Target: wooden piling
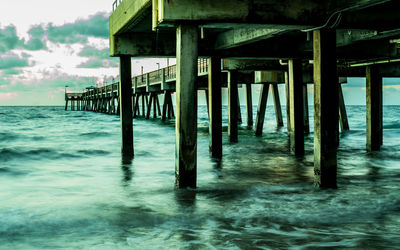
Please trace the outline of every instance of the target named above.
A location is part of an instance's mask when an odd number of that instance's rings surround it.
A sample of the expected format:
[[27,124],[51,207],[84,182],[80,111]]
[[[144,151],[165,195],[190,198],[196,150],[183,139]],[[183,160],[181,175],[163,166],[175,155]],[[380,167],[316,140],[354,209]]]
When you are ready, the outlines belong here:
[[339,116],[338,103],[338,79],[336,69],[336,30],[330,30],[322,29],[313,31],[314,61],[314,164],[315,184],[320,187],[336,188],[337,163],[338,114]]
[[277,125],[277,127],[282,127],[283,125],[282,111],[281,108],[280,100],[278,88],[278,84],[274,83],[276,84],[272,84],[272,91],[274,103],[275,113]]
[[286,103],[286,110],[287,126],[287,130],[289,137],[290,135],[291,130],[290,113],[290,94],[289,77],[288,72],[286,72],[284,73],[285,79],[285,85]]
[[308,98],[307,84],[308,83],[304,83],[303,88],[303,106],[304,124],[304,134],[308,134],[310,133],[309,118]]
[[291,124],[290,139],[290,147],[292,152],[296,155],[304,155],[304,132],[303,97],[303,88],[302,69],[301,60],[295,59],[293,60],[289,60],[288,66],[289,72],[289,77],[290,109],[290,120]]
[[339,90],[339,116],[340,126],[342,131],[347,131],[349,130],[349,126],[346,109],[343,94],[341,85],[340,82],[338,86]]
[[383,137],[382,110],[382,76],[380,75],[376,66],[367,66],[366,71],[366,92],[367,132],[367,141],[366,145],[367,147],[367,151],[375,151],[380,150],[383,141]]
[[246,102],[247,120],[247,127],[248,129],[252,129],[253,125],[253,115],[252,98],[252,89],[251,84],[246,84]]
[[237,89],[238,72],[236,71],[229,71],[228,74],[228,131],[229,141],[232,142],[238,142],[238,113],[239,115],[238,108],[238,87]]
[[168,91],[165,90],[164,93],[164,101],[162,111],[162,121],[165,121],[167,116],[168,103],[168,99],[167,94],[168,96]]
[[257,136],[261,136],[263,131],[263,127],[265,116],[266,107],[267,103],[268,93],[270,84],[268,83],[266,83],[261,86],[259,101],[257,113],[255,125],[255,135]]
[[197,88],[196,84],[197,74],[198,46],[198,31],[196,26],[192,25],[178,25],[176,32],[177,37],[176,50],[176,103],[177,107],[176,130],[176,158],[175,162],[176,186],[180,188],[184,188],[189,187],[196,188],[197,162]]
[[147,105],[147,110],[146,119],[149,119],[150,118],[151,110],[153,100],[153,96],[151,93],[150,96],[149,101]]
[[120,101],[120,115],[122,134],[122,154],[125,156],[130,157],[134,155],[133,146],[133,130],[131,98],[132,90],[131,67],[131,60],[130,56],[121,56],[120,59],[119,72],[120,70],[120,78],[119,85],[120,93],[119,97]]
[[210,155],[213,157],[218,158],[222,157],[222,111],[221,88],[221,59],[218,57],[212,57],[208,59],[208,77],[209,111],[209,145]]

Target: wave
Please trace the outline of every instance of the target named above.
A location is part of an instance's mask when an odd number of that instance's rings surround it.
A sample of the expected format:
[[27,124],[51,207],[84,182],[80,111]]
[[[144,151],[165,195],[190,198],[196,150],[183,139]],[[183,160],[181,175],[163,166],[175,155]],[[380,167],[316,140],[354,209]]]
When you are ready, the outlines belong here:
[[16,134],[11,132],[0,132],[0,141],[12,141],[17,139],[20,137]]

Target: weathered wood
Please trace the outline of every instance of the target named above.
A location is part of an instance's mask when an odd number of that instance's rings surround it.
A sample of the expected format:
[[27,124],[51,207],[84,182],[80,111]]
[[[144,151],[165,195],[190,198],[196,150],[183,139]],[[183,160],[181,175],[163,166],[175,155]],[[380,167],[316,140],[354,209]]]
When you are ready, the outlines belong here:
[[248,129],[252,129],[253,125],[253,118],[252,95],[252,91],[251,84],[246,84],[246,102],[247,120],[247,127]]
[[297,155],[304,155],[304,123],[303,106],[304,108],[303,99],[303,86],[302,69],[301,60],[289,60],[289,80],[290,102],[290,120],[291,124],[290,139],[290,145],[291,151]]
[[65,102],[65,110],[67,110],[68,104],[68,97],[66,97]]
[[286,103],[286,109],[287,127],[287,131],[290,137],[291,128],[290,115],[290,90],[289,79],[288,72],[285,72],[284,77],[285,75],[285,85]]
[[128,56],[120,56],[120,79],[119,83],[120,95],[119,94],[120,102],[120,111],[122,135],[122,154],[125,156],[133,156],[134,152],[133,147],[133,132],[132,111],[131,100],[132,88],[131,65],[131,58]]
[[155,97],[156,101],[157,108],[158,114],[158,116],[161,116],[161,110],[159,100],[158,95],[157,93]]
[[382,78],[378,71],[376,67],[372,66],[368,66],[366,69],[366,93],[367,125],[367,141],[366,145],[368,151],[375,151],[380,150],[383,140],[382,110]]
[[153,95],[151,94],[150,93],[149,100],[147,107],[147,110],[146,119],[149,119],[150,118],[151,110],[153,99]]
[[272,91],[274,103],[275,113],[277,125],[277,127],[282,127],[283,125],[282,111],[281,108],[280,99],[279,95],[278,86],[277,84],[272,84]]
[[270,84],[266,83],[262,85],[261,88],[259,99],[258,107],[255,125],[255,135],[257,136],[261,136],[263,131],[263,127],[265,116],[266,107],[268,95],[269,88]]
[[169,94],[168,99],[168,119],[172,119],[175,115],[174,116],[174,111],[172,99],[171,94]]
[[176,103],[177,107],[176,130],[176,158],[175,162],[176,186],[180,188],[184,188],[189,187],[196,188],[197,170],[197,88],[196,84],[197,74],[198,40],[198,34],[197,27],[193,25],[179,25],[176,30],[177,37],[176,50]]
[[349,126],[347,114],[344,99],[341,85],[340,83],[338,87],[339,89],[339,114],[340,126],[342,131],[347,131],[349,130]]
[[209,103],[209,94],[208,89],[205,89],[204,92],[205,92],[205,96],[207,109],[208,118],[210,119]]
[[[241,108],[239,95],[237,95],[237,119],[238,124],[242,124],[242,121]],[[237,87],[238,89],[238,84]]]
[[209,104],[209,144],[210,156],[218,158],[222,157],[222,117],[221,82],[221,59],[217,57],[210,57],[208,64],[208,82]]
[[168,96],[168,91],[165,90],[164,93],[164,99],[162,111],[162,121],[165,121],[166,120],[167,110],[168,103],[168,99],[167,94]]
[[144,118],[146,114],[145,111],[145,98],[146,100],[145,94],[142,94],[142,115]]
[[236,71],[229,71],[228,74],[228,131],[229,141],[232,142],[238,142],[238,105],[238,91],[237,84],[238,72]]
[[157,94],[153,93],[152,96],[153,94],[153,118],[156,119],[157,117]]
[[303,106],[304,124],[304,134],[308,134],[310,133],[309,118],[308,99],[308,96],[307,85],[306,82],[303,86]]
[[337,160],[338,116],[339,112],[338,107],[338,79],[336,69],[335,39],[336,35],[335,30],[324,30],[317,30],[313,32],[314,60],[314,164],[315,184],[320,187],[336,188],[337,168]]

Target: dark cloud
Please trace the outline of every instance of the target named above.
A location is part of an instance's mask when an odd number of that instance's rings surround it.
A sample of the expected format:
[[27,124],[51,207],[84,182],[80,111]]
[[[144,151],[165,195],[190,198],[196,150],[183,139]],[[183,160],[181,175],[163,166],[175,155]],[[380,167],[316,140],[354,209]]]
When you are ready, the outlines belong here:
[[92,36],[93,37],[107,38],[109,35],[109,19],[108,14],[104,13],[97,13],[96,15],[90,16],[86,19],[79,19],[73,23],[69,23],[59,26],[54,26],[53,24],[49,24],[47,27],[48,40],[55,43],[83,43],[87,42],[87,38]]
[[29,62],[27,59],[18,57],[18,56],[13,54],[10,56],[6,56],[0,57],[0,70],[4,70],[16,68],[21,67],[25,67],[29,66]]
[[17,47],[17,45],[21,43],[21,41],[17,35],[15,26],[11,25],[9,26],[7,26],[2,29],[0,27],[0,53],[3,53],[11,50]]
[[111,58],[109,55],[109,50],[107,49],[99,49],[89,46],[85,46],[82,50],[78,55],[83,57],[87,57],[88,59],[87,61],[77,66],[79,68],[105,68],[116,67],[118,66],[118,62],[116,58]]
[[30,29],[28,32],[30,38],[25,44],[24,42],[23,48],[34,51],[35,50],[40,50],[47,49],[46,45],[45,44],[46,42],[45,31],[43,27],[39,25],[38,25],[30,28]]
[[17,75],[23,72],[21,71],[23,70],[12,68],[8,69],[3,70],[3,76],[8,76]]

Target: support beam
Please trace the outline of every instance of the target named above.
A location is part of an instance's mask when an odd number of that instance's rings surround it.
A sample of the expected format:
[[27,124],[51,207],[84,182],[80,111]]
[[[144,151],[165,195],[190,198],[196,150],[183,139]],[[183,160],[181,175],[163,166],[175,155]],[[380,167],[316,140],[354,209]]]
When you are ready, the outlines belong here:
[[310,133],[309,118],[308,98],[307,83],[304,83],[303,88],[303,106],[304,124],[304,134],[308,134],[307,135]]
[[120,79],[119,83],[120,95],[120,115],[122,134],[122,154],[127,157],[133,157],[134,152],[133,147],[133,134],[132,111],[132,107],[131,98],[132,90],[131,67],[131,58],[128,56],[120,56]]
[[291,129],[290,114],[290,92],[289,79],[288,72],[285,72],[284,77],[285,75],[285,85],[286,103],[286,109],[287,127],[287,131],[290,136]]
[[337,67],[336,65],[335,40],[336,34],[335,30],[322,30],[313,31],[314,61],[314,164],[315,184],[320,187],[336,188],[337,168],[337,155],[338,121],[338,79],[336,71]]
[[218,158],[222,157],[222,111],[221,88],[221,59],[217,57],[210,57],[208,64],[208,77],[209,111],[209,142],[210,156]]
[[278,84],[272,84],[272,91],[274,103],[276,120],[277,124],[277,127],[282,127],[283,125],[282,111],[281,108],[280,100],[278,88]]
[[252,99],[252,89],[251,84],[246,84],[246,99],[247,117],[247,127],[248,129],[252,129],[253,125],[253,116]]
[[339,89],[339,114],[340,126],[342,131],[348,131],[349,129],[348,119],[345,104],[342,89],[340,82],[338,87]]
[[291,124],[290,139],[290,147],[292,152],[296,155],[304,155],[304,119],[303,110],[304,106],[303,101],[303,85],[302,68],[302,64],[301,60],[289,60],[289,66],[288,64],[289,74],[289,81],[290,103],[290,120]]
[[228,76],[228,111],[229,109],[228,116],[228,131],[229,141],[232,142],[238,142],[238,91],[237,84],[238,72],[236,71],[229,71]]
[[162,111],[162,121],[165,121],[166,119],[167,110],[168,106],[168,91],[165,90],[164,93],[164,101]]
[[379,72],[375,66],[368,66],[366,69],[366,88],[367,122],[367,151],[375,151],[380,150],[383,140],[382,112],[382,78]]
[[266,83],[261,86],[260,96],[259,97],[259,101],[256,119],[255,130],[255,135],[257,136],[261,136],[263,131],[263,127],[265,116],[266,107],[268,95],[269,88],[270,84],[268,83]]
[[177,36],[176,51],[176,102],[177,108],[176,131],[176,158],[175,162],[176,186],[180,188],[184,188],[188,187],[195,188],[197,175],[197,88],[196,84],[198,55],[198,31],[196,26],[192,25],[178,25],[176,32]]

